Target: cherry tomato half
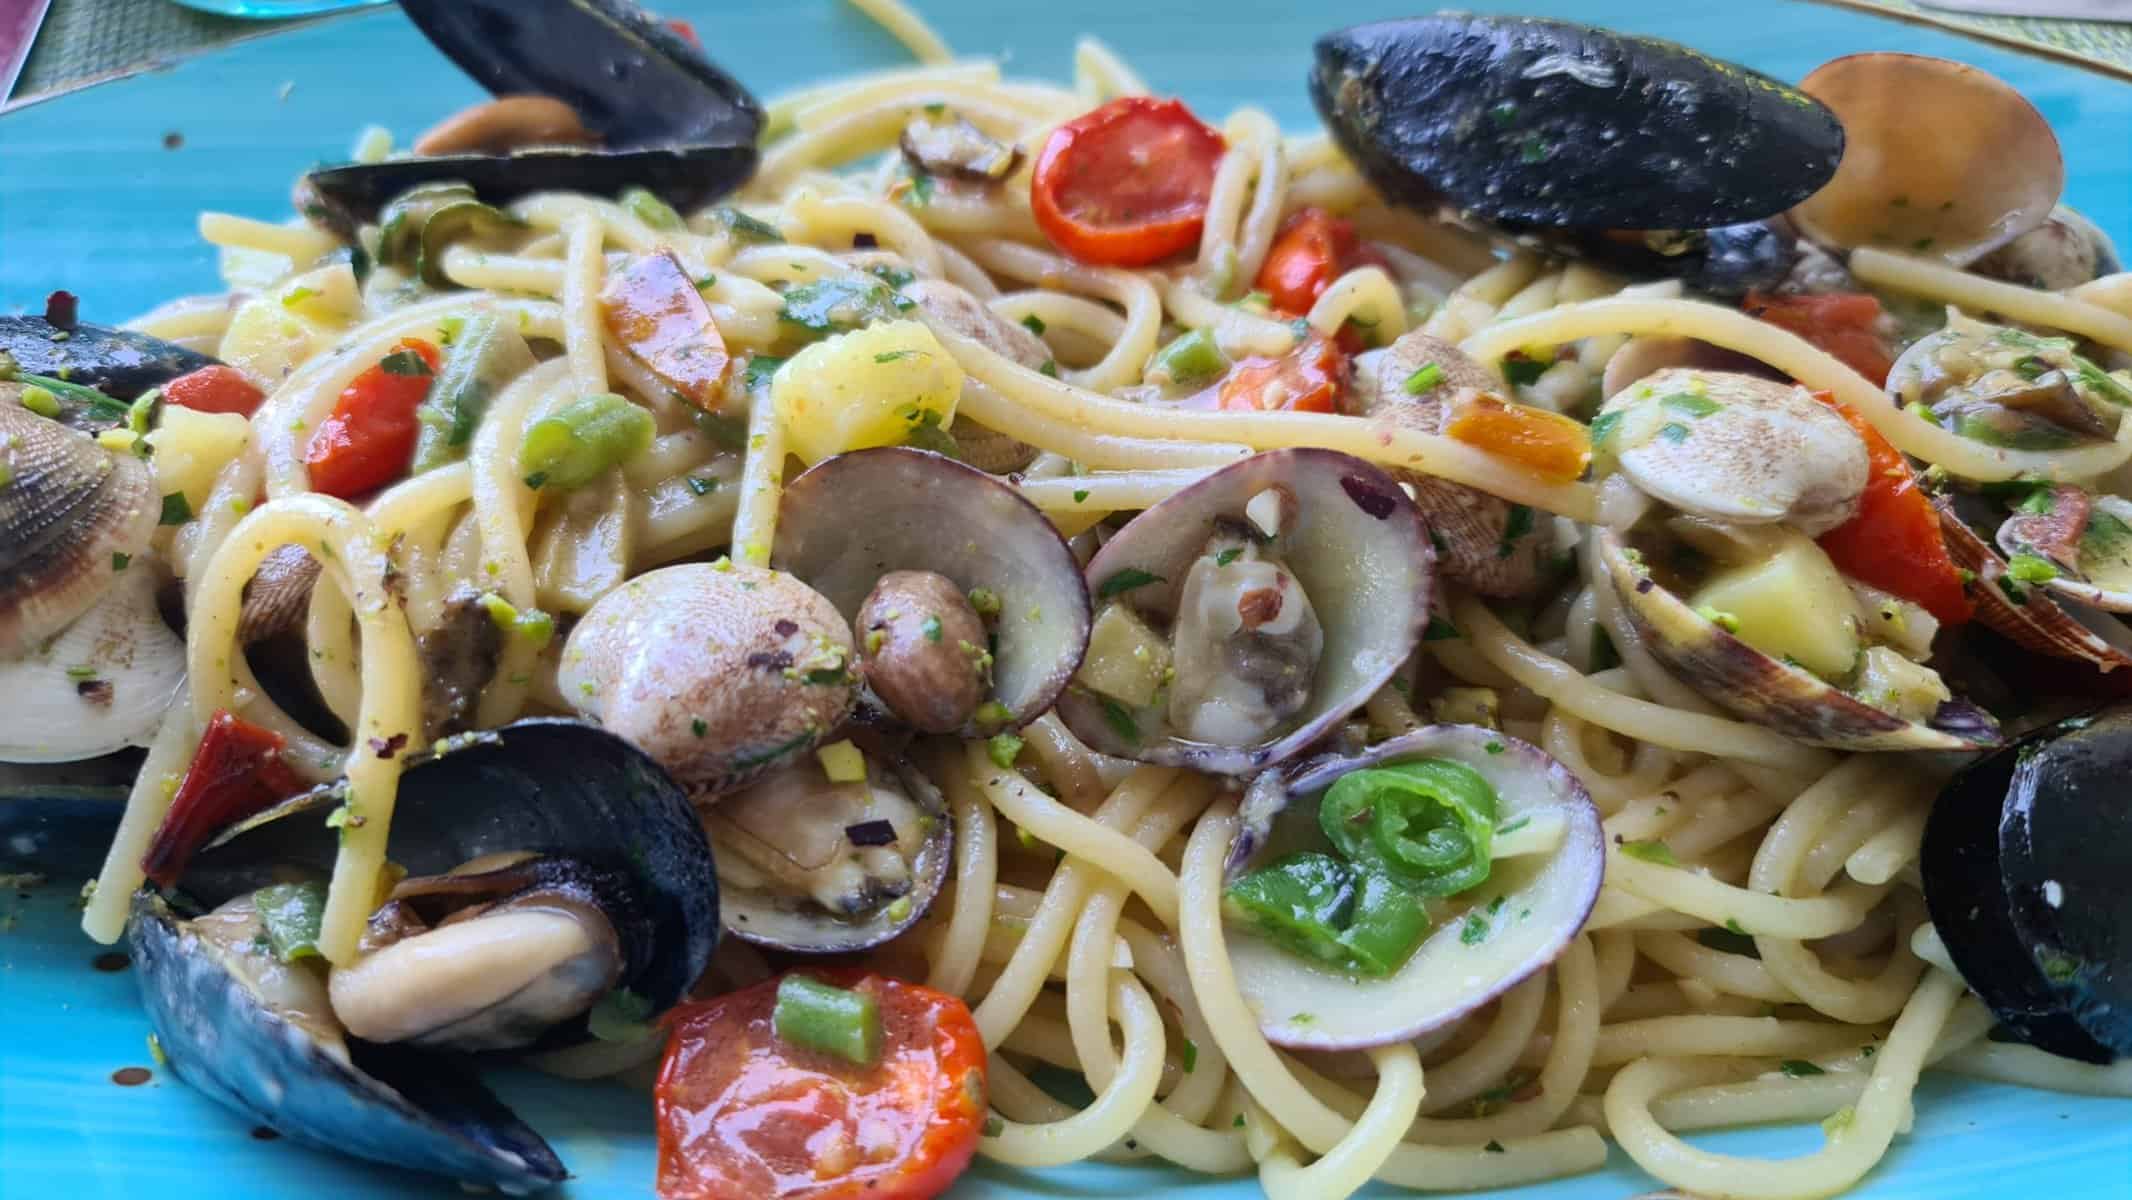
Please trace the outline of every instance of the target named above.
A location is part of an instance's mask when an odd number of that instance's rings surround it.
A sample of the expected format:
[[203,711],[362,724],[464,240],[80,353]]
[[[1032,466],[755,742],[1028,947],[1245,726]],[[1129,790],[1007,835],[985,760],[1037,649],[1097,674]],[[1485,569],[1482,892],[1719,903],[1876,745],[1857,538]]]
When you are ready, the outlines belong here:
[[1835,357],[1878,386],[1883,386],[1894,361],[1878,329],[1882,311],[1878,298],[1862,293],[1833,293],[1806,295],[1782,295],[1753,292],[1744,300],[1743,309],[1748,315],[1788,330]]
[[772,1027],[779,980],[676,1009],[667,1019],[671,1034],[655,1094],[659,1146],[658,1195],[666,1200],[927,1200],[940,1194],[967,1168],[986,1120],[985,1050],[969,1009],[958,999],[921,986],[851,969],[808,969],[812,978],[874,995],[882,1022],[881,1057],[869,1067],[783,1041]]
[[1358,237],[1352,223],[1310,206],[1293,213],[1281,227],[1254,282],[1254,289],[1265,292],[1272,309],[1292,315],[1306,315],[1330,284],[1343,273],[1364,261]]
[[1242,361],[1223,379],[1218,390],[1218,409],[1234,411],[1284,411],[1334,413],[1346,374],[1346,354],[1333,342],[1314,332],[1297,347],[1279,358],[1251,357]]
[[312,489],[346,500],[369,494],[400,477],[409,468],[420,428],[416,410],[425,398],[442,360],[438,348],[428,342],[410,337],[399,342],[381,361],[356,376],[342,392],[331,415],[322,423],[308,444],[306,458]]
[[176,882],[193,853],[215,833],[303,790],[304,783],[282,759],[285,742],[281,735],[224,711],[217,711],[208,723],[194,756],[140,865],[148,878],[166,887]]
[[1946,626],[1957,625],[1971,619],[1974,610],[1942,536],[1939,515],[1920,487],[1906,458],[1858,413],[1825,392],[1815,392],[1816,399],[1836,410],[1860,434],[1868,450],[1869,472],[1858,512],[1848,521],[1822,535],[1816,540],[1841,572],[1923,607]]
[[1225,146],[1220,135],[1193,116],[1180,101],[1123,96],[1052,131],[1034,166],[1031,201],[1035,219],[1052,243],[1074,258],[1094,265],[1143,266],[1189,249],[1199,240],[1215,173]]
[[219,364],[199,368],[162,384],[161,393],[167,402],[198,411],[217,414],[230,413],[250,417],[264,400],[265,394],[235,368]]

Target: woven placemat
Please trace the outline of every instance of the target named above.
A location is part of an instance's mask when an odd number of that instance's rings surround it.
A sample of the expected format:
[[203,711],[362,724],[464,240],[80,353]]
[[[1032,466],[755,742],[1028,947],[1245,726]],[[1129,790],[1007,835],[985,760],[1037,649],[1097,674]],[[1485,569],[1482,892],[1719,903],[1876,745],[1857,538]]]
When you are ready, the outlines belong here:
[[[185,58],[243,38],[271,33],[317,17],[288,20],[242,20],[203,13],[162,0],[51,0],[50,10],[10,99],[17,102]],[[2125,21],[2102,22],[1974,15],[1934,8],[1917,0],[1819,0],[1826,3],[1872,12],[1973,36],[2132,79],[2132,0],[2124,0]]]

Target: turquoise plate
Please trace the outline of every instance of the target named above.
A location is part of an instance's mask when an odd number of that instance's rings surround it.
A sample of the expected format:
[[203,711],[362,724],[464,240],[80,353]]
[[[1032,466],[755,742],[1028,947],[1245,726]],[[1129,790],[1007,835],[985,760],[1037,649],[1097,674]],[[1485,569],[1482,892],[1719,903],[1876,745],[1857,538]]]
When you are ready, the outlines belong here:
[[[51,288],[77,292],[90,319],[122,319],[174,295],[216,288],[212,253],[194,235],[195,212],[208,207],[281,220],[292,175],[314,161],[338,157],[367,122],[409,135],[478,94],[394,12],[384,11],[237,46],[160,73],[75,94],[0,118],[0,312],[35,307]],[[114,1070],[153,1066],[131,974],[96,970],[97,948],[78,933],[74,878],[0,899],[0,1200],[264,1200],[305,1194],[349,1199],[462,1195],[457,1187],[253,1137],[251,1129],[157,1068],[145,1086],[115,1086]],[[1122,51],[1157,89],[1173,90],[1210,116],[1245,102],[1265,106],[1293,129],[1313,120],[1302,83],[1311,37],[1334,26],[1427,8],[1394,0],[1226,0],[1170,5],[1120,0],[1047,5],[917,0],[939,29],[963,52],[1006,55],[1009,71],[1065,79],[1075,36],[1094,32]],[[2033,98],[2059,131],[2070,165],[2067,197],[2132,251],[2132,88],[2069,67],[1846,11],[1789,3],[1525,0],[1515,7],[1670,37],[1792,80],[1838,52],[1897,48],[1960,58],[1993,71]],[[1855,1194],[1880,1200],[2132,1197],[2132,1104],[1932,1077],[1918,1096],[1916,1124]],[[763,96],[841,72],[905,62],[897,45],[835,0],[719,5],[665,0],[669,13],[691,17],[715,56]],[[654,1172],[648,1101],[627,1091],[505,1072],[495,1082],[576,1173],[560,1196],[647,1197]],[[956,1200],[1021,1200],[1162,1194],[1241,1200],[1259,1195],[1253,1180],[1208,1180],[1158,1168],[1095,1165],[1030,1174],[981,1165],[955,1189]],[[1517,1192],[1534,1200],[1615,1200],[1653,1185],[1618,1151],[1605,1172]],[[1773,1127],[1697,1138],[1701,1144],[1735,1154],[1792,1155],[1819,1145],[1818,1129]]]

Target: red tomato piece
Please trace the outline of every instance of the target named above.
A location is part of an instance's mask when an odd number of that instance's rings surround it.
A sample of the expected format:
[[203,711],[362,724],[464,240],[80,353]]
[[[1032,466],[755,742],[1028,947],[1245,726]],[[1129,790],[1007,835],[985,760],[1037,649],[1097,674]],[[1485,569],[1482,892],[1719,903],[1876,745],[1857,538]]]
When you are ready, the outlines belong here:
[[415,449],[419,428],[416,410],[426,396],[442,359],[436,346],[420,339],[402,339],[384,359],[356,376],[342,392],[331,415],[318,428],[307,447],[306,460],[313,490],[346,499],[367,495],[405,474]]
[[1079,261],[1101,265],[1140,266],[1183,252],[1199,240],[1217,166],[1225,147],[1220,135],[1193,116],[1180,101],[1135,96],[1119,98],[1052,131],[1034,165],[1031,200],[1035,220],[1053,244]]
[[657,1193],[664,1200],[922,1200],[941,1194],[969,1165],[986,1119],[985,1050],[971,1014],[960,1000],[924,987],[853,969],[808,969],[808,976],[874,995],[882,1020],[881,1058],[868,1068],[778,1039],[772,1024],[778,980],[676,1009],[667,1019],[671,1033],[655,1096],[659,1149]]
[[224,711],[217,711],[208,724],[194,756],[140,865],[150,880],[168,887],[178,880],[193,853],[217,832],[305,789],[303,782],[281,758],[285,743],[281,735]]
[[232,413],[250,418],[265,398],[265,393],[255,386],[237,369],[220,364],[200,368],[162,384],[161,393],[166,402],[207,413]]
[[1300,345],[1280,358],[1250,357],[1235,366],[1219,385],[1217,408],[1232,411],[1284,411],[1334,413],[1346,376],[1346,354],[1332,341],[1314,332]]
[[1905,457],[1859,414],[1824,391],[1814,396],[1840,413],[1865,440],[1869,457],[1869,474],[1858,512],[1852,519],[1816,539],[1842,573],[1922,606],[1946,626],[1959,625],[1973,617],[1973,607],[1945,544],[1937,511],[1919,488],[1916,477]]
[[1742,305],[1747,314],[1790,331],[1837,358],[1877,386],[1884,386],[1894,360],[1878,329],[1883,310],[1877,298],[1864,293],[1833,293],[1809,295],[1781,295],[1751,292]]

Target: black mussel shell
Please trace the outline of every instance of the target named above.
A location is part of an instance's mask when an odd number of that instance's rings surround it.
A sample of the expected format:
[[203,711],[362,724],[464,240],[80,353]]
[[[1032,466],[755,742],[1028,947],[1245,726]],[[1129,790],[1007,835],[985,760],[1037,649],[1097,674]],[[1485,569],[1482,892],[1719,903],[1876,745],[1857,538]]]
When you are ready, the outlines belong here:
[[269,1008],[159,896],[145,890],[135,897],[128,944],[146,1009],[171,1066],[181,1079],[225,1106],[306,1145],[445,1176],[466,1184],[524,1194],[560,1182],[568,1173],[547,1143],[484,1088],[460,1062],[430,1052],[347,1041],[345,1057],[326,1048],[305,1028]]
[[130,401],[151,388],[190,371],[217,363],[214,358],[137,332],[79,321],[62,329],[40,316],[0,316],[0,352],[12,358],[19,371],[98,389],[115,400]]
[[394,159],[370,164],[351,164],[314,170],[306,178],[331,217],[354,223],[374,221],[386,204],[415,186],[463,182],[490,204],[501,205],[541,191],[568,190],[613,197],[628,188],[644,187],[683,211],[710,203],[741,185],[754,173],[758,155],[753,145],[659,147],[616,151],[562,148],[530,150],[506,156],[456,155]]
[[473,79],[495,95],[541,94],[571,105],[587,129],[611,146],[630,147],[671,144],[736,147],[754,146],[765,118],[760,104],[738,81],[708,61],[696,47],[628,0],[404,0],[400,7],[431,41]]
[[1579,231],[1568,237],[1539,235],[1543,247],[1573,254],[1634,275],[1676,277],[1696,292],[1724,299],[1740,299],[1751,291],[1773,289],[1788,277],[1799,258],[1798,241],[1767,222],[1755,221],[1705,230],[1598,233]]
[[2123,847],[2132,844],[2132,811],[2123,803],[2127,750],[2132,748],[2132,707],[2120,706],[2051,725],[1966,768],[1939,797],[1927,826],[1920,859],[1927,905],[1937,931],[1963,978],[2014,1035],[2052,1053],[2098,1064],[2132,1051],[2132,893],[2124,887]]
[[[522,852],[569,859],[626,879],[649,927],[648,954],[631,955],[623,983],[659,1013],[674,1004],[707,966],[719,932],[717,880],[707,839],[685,794],[656,763],[625,741],[591,725],[560,719],[528,719],[495,730],[459,735],[411,763],[402,777],[392,819],[387,856],[414,876],[442,875],[482,855]],[[328,873],[338,852],[338,835],[324,819],[344,799],[344,785],[334,784],[306,793],[237,826],[194,856],[178,887],[208,909],[269,882],[278,867]],[[541,1041],[544,1047],[584,1040],[583,1019],[564,1024]]]
[[1423,208],[1448,207],[1508,227],[1698,230],[1758,220],[1783,212],[1821,187],[1834,174],[1844,146],[1842,127],[1824,106],[1788,85],[1667,41],[1625,35],[1571,22],[1449,13],[1375,23],[1331,33],[1317,41],[1310,87],[1316,106],[1341,145],[1376,186],[1396,201]]

